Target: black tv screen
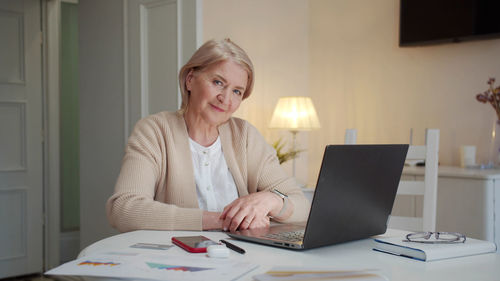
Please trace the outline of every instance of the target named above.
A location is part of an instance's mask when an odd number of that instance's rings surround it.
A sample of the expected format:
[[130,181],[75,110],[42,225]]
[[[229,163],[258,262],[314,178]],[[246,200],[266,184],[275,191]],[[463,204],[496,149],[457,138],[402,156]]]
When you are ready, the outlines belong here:
[[500,38],[500,0],[400,0],[400,46],[409,46],[435,44],[450,42],[458,42],[468,40],[472,40],[492,38]]

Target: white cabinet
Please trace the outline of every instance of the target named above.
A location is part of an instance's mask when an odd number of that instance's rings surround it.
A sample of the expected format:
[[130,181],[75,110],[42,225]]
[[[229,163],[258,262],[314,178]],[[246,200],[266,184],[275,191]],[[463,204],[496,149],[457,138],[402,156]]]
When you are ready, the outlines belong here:
[[[486,240],[493,241],[500,246],[500,170],[496,169],[483,170],[475,169],[465,169],[457,167],[445,166],[439,166],[438,191],[437,214],[437,231],[451,231],[460,232],[469,237]],[[400,202],[396,202],[394,211],[405,212],[404,207],[413,208],[413,212],[421,212],[421,203],[417,200],[407,200],[401,198]],[[423,176],[423,168],[419,167],[405,167],[403,173],[403,177],[408,178]]]

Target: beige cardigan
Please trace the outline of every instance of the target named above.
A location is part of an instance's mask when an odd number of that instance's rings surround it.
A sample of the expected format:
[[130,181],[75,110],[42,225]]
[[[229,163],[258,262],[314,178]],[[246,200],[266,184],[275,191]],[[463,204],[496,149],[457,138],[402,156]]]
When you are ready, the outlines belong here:
[[[202,211],[198,206],[194,173],[185,120],[180,112],[162,112],[142,119],[137,123],[129,139],[114,193],[109,199],[106,205],[108,219],[112,226],[123,232],[141,229],[166,230],[202,230]],[[286,175],[279,163],[275,151],[264,139],[257,129],[247,122],[237,118],[232,118],[218,128],[224,156],[237,186],[239,197],[255,192],[275,188],[289,196],[289,200],[294,203],[294,212],[287,222],[305,221],[309,212],[309,203],[293,179]]]

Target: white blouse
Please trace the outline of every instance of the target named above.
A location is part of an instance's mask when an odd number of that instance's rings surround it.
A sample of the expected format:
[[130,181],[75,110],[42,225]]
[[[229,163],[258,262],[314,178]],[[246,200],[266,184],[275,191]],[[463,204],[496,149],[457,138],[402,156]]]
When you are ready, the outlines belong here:
[[192,158],[197,192],[198,202],[200,209],[209,211],[218,212],[223,211],[224,207],[233,201],[238,198],[238,194],[235,182],[225,160],[222,149],[220,138],[219,136],[216,141],[209,147],[205,147],[197,143],[189,138],[190,147],[192,154]]

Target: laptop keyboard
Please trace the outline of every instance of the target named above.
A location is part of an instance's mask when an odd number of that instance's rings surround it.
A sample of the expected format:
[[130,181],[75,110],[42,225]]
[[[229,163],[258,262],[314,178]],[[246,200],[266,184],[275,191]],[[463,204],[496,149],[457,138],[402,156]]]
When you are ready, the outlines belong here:
[[268,234],[264,236],[267,238],[269,238],[274,239],[287,241],[291,242],[295,242],[302,241],[304,236],[304,230],[299,230],[301,231],[281,232],[282,233]]

